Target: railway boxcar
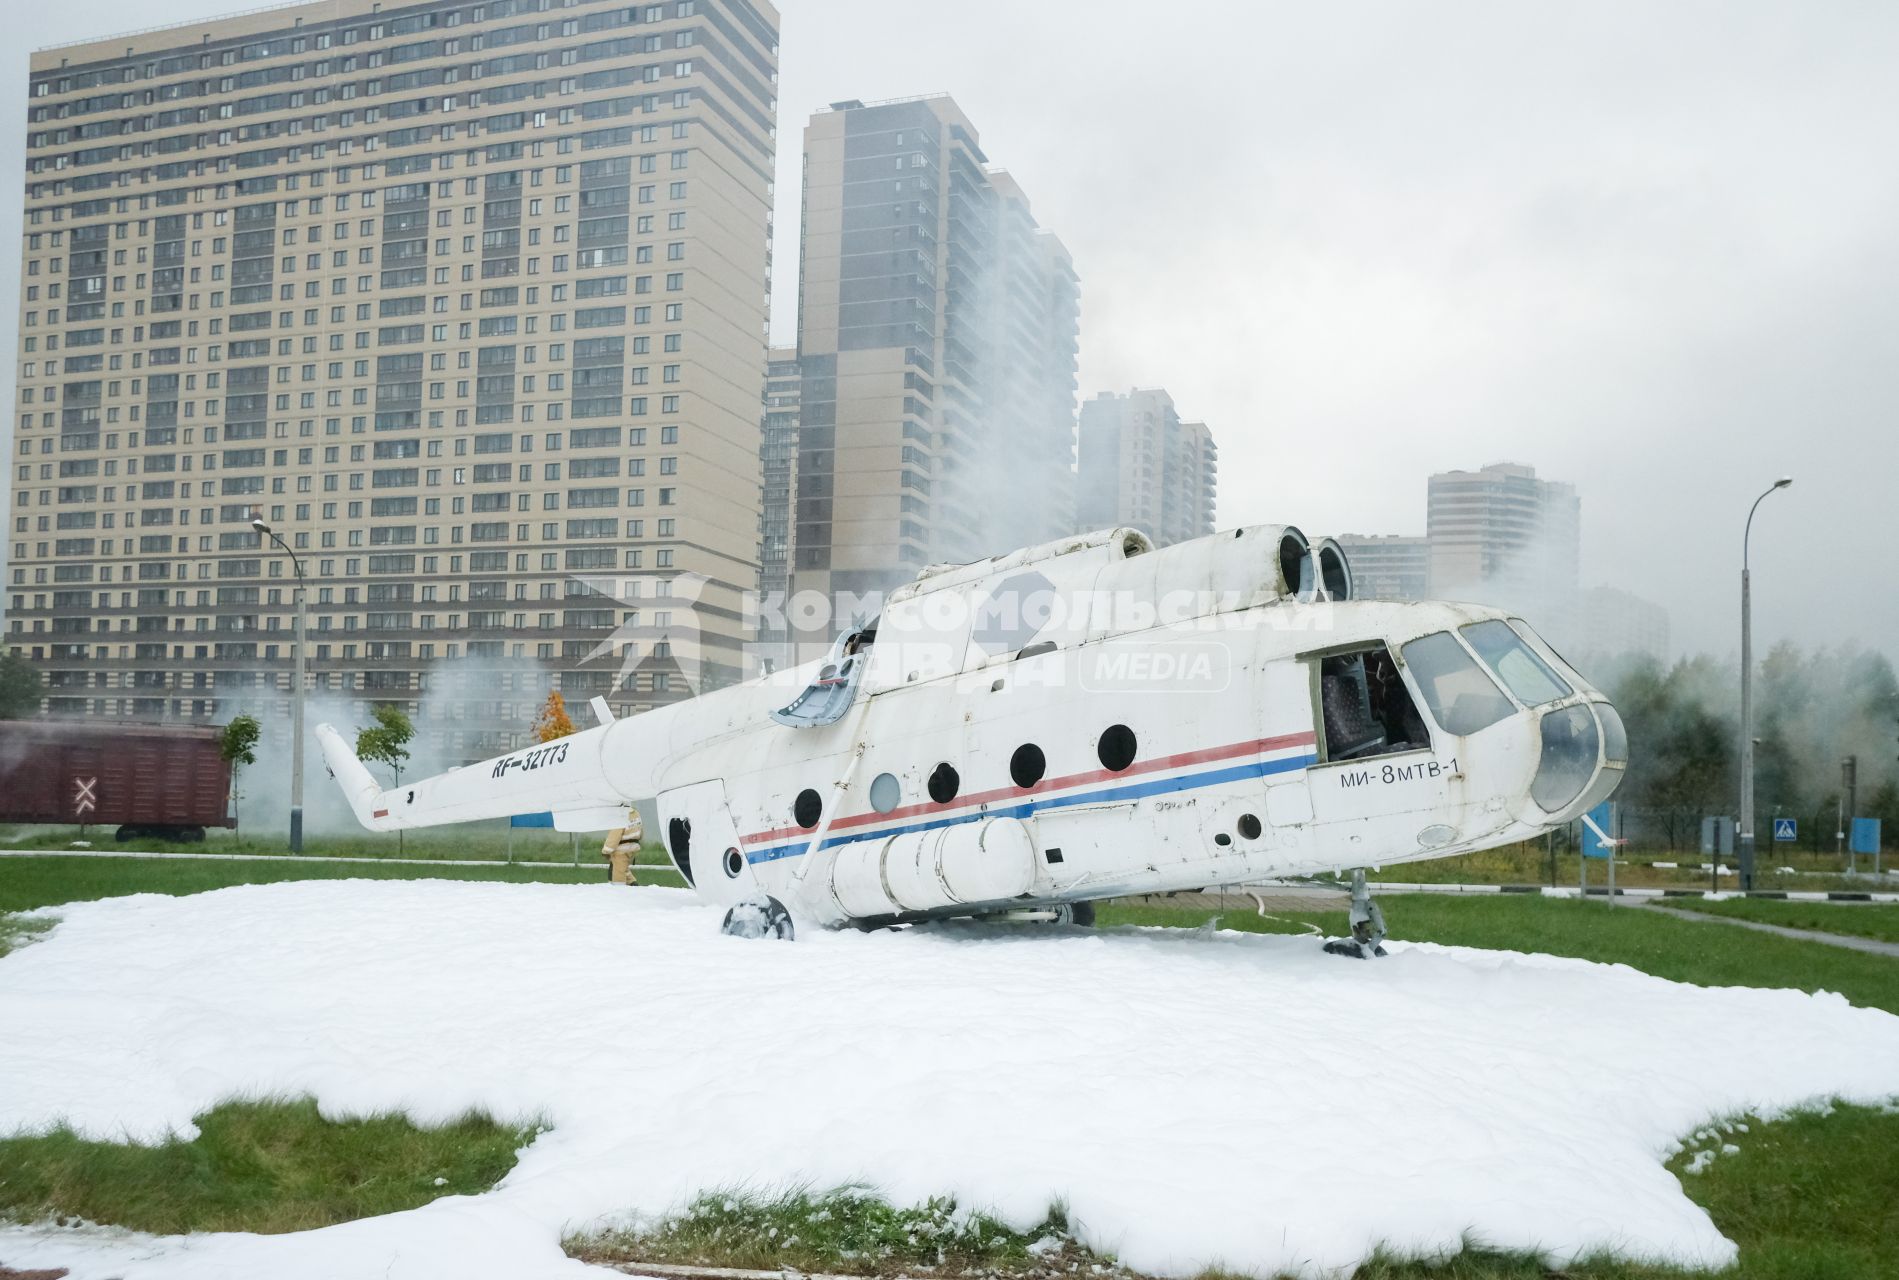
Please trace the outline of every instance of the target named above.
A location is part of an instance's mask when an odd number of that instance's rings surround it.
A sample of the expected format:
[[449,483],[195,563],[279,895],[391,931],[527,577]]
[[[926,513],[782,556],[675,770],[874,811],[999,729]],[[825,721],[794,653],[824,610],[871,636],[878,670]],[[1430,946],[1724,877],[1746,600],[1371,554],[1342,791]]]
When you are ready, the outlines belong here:
[[236,825],[230,815],[231,767],[219,751],[219,732],[215,727],[29,719],[0,722],[0,823],[115,825],[117,839],[154,838],[201,841],[207,827]]

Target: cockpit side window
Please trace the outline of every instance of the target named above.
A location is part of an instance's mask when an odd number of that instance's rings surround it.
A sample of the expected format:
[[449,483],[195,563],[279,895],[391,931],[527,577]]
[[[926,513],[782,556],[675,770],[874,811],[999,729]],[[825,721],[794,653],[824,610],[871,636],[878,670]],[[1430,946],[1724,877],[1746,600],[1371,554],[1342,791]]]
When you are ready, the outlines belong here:
[[1460,630],[1467,643],[1516,698],[1526,706],[1538,706],[1569,695],[1573,689],[1505,621],[1495,619],[1463,626]]
[[1460,737],[1477,732],[1511,715],[1516,708],[1450,632],[1437,632],[1403,644],[1403,656],[1435,722],[1447,732]]
[[1382,644],[1366,650],[1328,656],[1318,660],[1319,700],[1323,723],[1323,760],[1330,761],[1361,759],[1430,747],[1428,732],[1390,653]]

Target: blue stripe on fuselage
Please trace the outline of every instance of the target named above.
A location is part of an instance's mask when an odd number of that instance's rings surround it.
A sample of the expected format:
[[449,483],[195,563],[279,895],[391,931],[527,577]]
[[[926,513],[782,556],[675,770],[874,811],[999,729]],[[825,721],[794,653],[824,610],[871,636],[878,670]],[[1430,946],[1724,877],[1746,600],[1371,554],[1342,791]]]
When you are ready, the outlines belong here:
[[[1309,754],[1224,767],[1195,774],[1185,774],[1042,799],[1028,799],[1018,803],[909,824],[828,836],[821,847],[829,848],[845,844],[946,827],[987,818],[1004,816],[1024,818],[1043,810],[1132,799],[1211,786],[1305,768],[1316,763],[1316,755]],[[801,840],[747,852],[747,863],[756,864],[798,856],[808,851],[810,840]]]

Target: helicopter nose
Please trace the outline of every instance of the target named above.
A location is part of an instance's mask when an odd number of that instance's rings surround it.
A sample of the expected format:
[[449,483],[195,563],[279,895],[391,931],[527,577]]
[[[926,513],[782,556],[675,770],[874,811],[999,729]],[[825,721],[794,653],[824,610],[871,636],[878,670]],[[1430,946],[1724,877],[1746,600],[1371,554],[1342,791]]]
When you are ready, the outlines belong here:
[[1626,766],[1627,742],[1621,719],[1611,704],[1602,701],[1577,703],[1543,712],[1539,725],[1541,750],[1538,768],[1531,783],[1530,796],[1535,804],[1553,817],[1567,819],[1605,800],[1619,785]]

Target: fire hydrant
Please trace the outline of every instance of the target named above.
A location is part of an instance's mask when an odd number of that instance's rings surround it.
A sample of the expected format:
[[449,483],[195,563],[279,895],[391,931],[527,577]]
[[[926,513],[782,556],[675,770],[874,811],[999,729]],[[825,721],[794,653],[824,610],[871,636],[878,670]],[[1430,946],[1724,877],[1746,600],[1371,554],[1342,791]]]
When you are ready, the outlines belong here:
[[617,884],[637,884],[631,867],[643,843],[643,826],[636,811],[631,811],[628,825],[609,831],[603,844],[602,854],[608,860],[611,882]]

